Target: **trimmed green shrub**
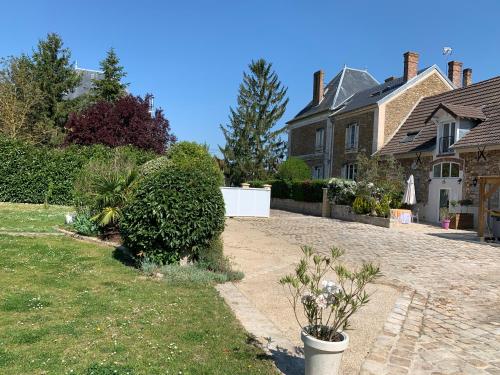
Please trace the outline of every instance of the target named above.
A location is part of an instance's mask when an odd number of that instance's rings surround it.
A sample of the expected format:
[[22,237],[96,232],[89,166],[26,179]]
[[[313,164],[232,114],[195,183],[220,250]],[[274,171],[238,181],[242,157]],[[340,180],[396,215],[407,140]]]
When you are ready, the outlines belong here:
[[141,164],[155,157],[153,153],[135,149],[129,146],[112,149],[101,145],[89,146],[73,146],[57,149],[41,146],[37,146],[17,141],[9,140],[0,137],[0,201],[27,203],[42,203],[68,205],[73,204],[74,195],[73,188],[74,181],[84,165],[90,160],[111,158],[117,150],[120,150],[131,158],[136,160],[137,164]]
[[292,181],[296,180],[298,181],[309,180],[311,177],[311,170],[305,161],[299,158],[295,157],[291,157],[287,159],[287,160],[280,164],[277,175],[278,179]]
[[322,202],[323,192],[323,188],[327,186],[328,180],[308,180],[304,181],[296,181],[292,182],[291,187],[291,198],[297,201],[314,202]]
[[146,255],[157,263],[169,263],[177,261],[184,255],[195,257],[210,245],[210,241],[224,229],[224,201],[218,184],[219,179],[201,168],[195,163],[188,162],[164,167],[154,173],[148,174],[138,181],[132,199],[124,208],[120,228],[125,246],[138,254]]
[[390,216],[390,212],[391,206],[390,208],[391,199],[389,195],[384,195],[380,201],[376,203],[375,207],[375,211],[377,215],[377,216],[382,217],[386,217],[386,218]]
[[189,167],[197,168],[205,173],[206,178],[214,179],[219,186],[223,186],[224,182],[224,176],[215,159],[208,151],[208,146],[198,144],[194,142],[188,142],[184,141],[176,144],[171,147],[167,154],[168,159],[174,164]]

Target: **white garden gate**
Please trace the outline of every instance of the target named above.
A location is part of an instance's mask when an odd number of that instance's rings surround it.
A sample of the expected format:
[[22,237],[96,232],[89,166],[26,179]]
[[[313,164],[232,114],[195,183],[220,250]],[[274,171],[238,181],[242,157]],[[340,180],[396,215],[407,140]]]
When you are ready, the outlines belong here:
[[227,217],[270,217],[270,208],[271,190],[264,188],[249,188],[227,187],[220,187],[224,198],[226,215]]

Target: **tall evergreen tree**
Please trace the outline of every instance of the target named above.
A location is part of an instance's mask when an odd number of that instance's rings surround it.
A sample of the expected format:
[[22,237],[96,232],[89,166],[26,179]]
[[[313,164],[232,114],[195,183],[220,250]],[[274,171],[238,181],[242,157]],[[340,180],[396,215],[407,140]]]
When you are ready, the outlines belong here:
[[33,53],[32,57],[34,73],[40,89],[43,94],[44,98],[40,105],[33,114],[34,122],[38,123],[42,122],[47,127],[56,127],[62,129],[66,120],[65,115],[61,113],[60,109],[63,104],[64,96],[77,87],[81,79],[77,73],[73,68],[70,63],[71,53],[68,48],[64,48],[62,39],[58,34],[50,33],[45,40],[40,40],[36,49]]
[[246,180],[261,179],[276,171],[279,163],[285,156],[285,145],[280,136],[284,129],[272,130],[284,113],[289,100],[286,98],[287,88],[282,85],[276,73],[272,69],[272,64],[267,62],[263,59],[251,62],[248,73],[244,72],[243,81],[240,85],[236,109],[230,108],[229,124],[225,127],[220,125],[227,144],[223,147],[219,146],[223,156],[231,184],[238,184]]
[[122,78],[126,77],[126,73],[124,70],[123,66],[119,65],[119,59],[112,47],[107,53],[106,58],[100,62],[100,66],[103,73],[103,78],[98,80],[93,81],[94,86],[92,90],[92,95],[96,101],[103,100],[113,102],[126,94],[127,83],[121,83]]

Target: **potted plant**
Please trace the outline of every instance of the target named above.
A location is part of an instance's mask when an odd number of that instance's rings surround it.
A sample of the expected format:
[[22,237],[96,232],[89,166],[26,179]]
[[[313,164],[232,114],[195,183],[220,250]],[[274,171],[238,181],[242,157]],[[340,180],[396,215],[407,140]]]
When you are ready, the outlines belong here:
[[441,207],[440,210],[440,215],[442,226],[442,228],[448,230],[450,225],[450,215],[448,207]]
[[[303,257],[297,266],[294,273],[280,279],[280,284],[287,288],[290,294],[289,300],[293,308],[296,319],[301,329],[301,338],[304,344],[305,364],[305,375],[330,375],[338,373],[343,352],[347,349],[349,342],[349,336],[345,331],[349,325],[349,319],[364,305],[369,302],[369,297],[365,290],[366,285],[371,282],[381,274],[379,268],[370,263],[365,263],[359,270],[351,271],[337,261],[345,252],[335,247],[330,250],[329,256],[316,253],[311,246],[302,246]],[[330,270],[336,275],[337,282],[323,279]],[[299,320],[303,309],[305,323]]]

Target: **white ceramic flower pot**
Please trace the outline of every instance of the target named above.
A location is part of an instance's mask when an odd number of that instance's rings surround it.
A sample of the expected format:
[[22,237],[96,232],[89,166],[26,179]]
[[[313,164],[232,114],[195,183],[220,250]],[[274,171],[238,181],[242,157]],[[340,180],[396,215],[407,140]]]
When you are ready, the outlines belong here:
[[331,342],[319,340],[308,334],[303,331],[301,333],[301,338],[304,344],[305,364],[305,375],[335,375],[339,373],[340,366],[343,352],[347,349],[349,342],[349,336],[343,332],[341,334],[344,338],[344,340],[339,342]]

